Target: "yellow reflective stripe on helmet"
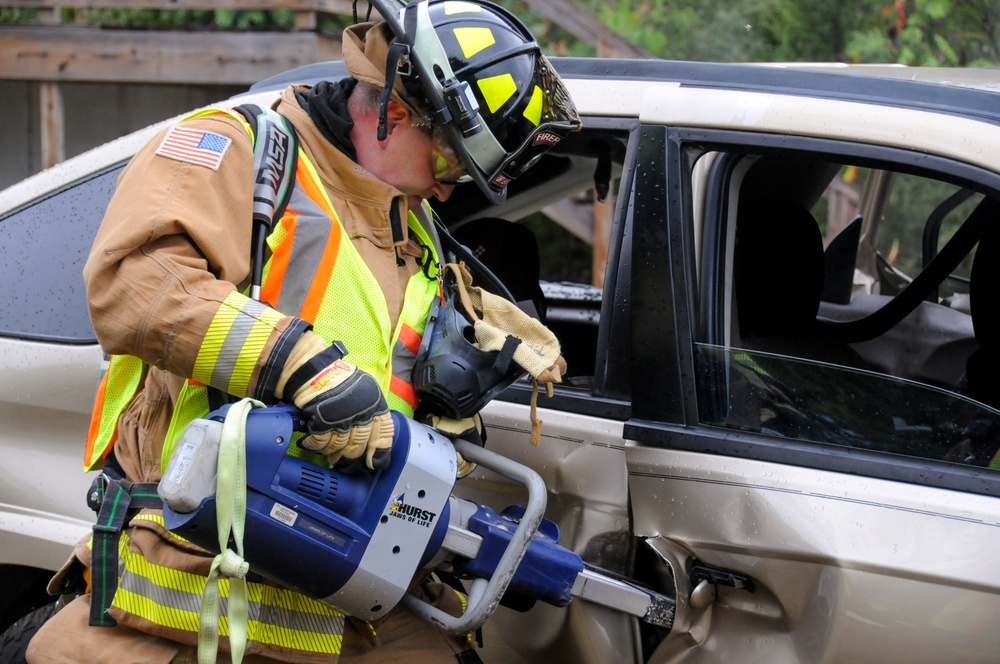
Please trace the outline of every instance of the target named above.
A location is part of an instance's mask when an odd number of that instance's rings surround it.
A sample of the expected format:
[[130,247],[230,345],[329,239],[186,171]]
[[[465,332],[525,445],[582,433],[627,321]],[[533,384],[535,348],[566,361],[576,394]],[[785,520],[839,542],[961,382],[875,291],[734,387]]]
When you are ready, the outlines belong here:
[[495,44],[496,40],[491,29],[486,27],[467,27],[463,28],[455,28],[453,32],[465,58],[469,59],[476,54]]
[[[151,563],[139,553],[132,552],[127,530],[119,539],[119,554],[123,567],[123,573],[112,606],[164,627],[197,633],[202,591],[206,577]],[[342,647],[344,616],[339,611],[296,592],[271,585],[251,582],[247,584],[250,603],[249,639],[259,643],[308,652],[338,654]],[[162,517],[155,514],[142,514],[137,518],[163,524]],[[226,599],[229,594],[229,582],[223,579],[220,583],[220,596]],[[220,621],[220,633],[228,635],[228,622],[224,616]]]
[[192,379],[216,387],[236,396],[246,396],[252,374],[268,340],[282,317],[280,313],[244,295],[234,291],[223,302],[210,325],[196,359]]
[[457,0],[443,2],[446,16],[461,13],[477,13],[482,11],[481,6],[470,2],[466,2]]
[[531,98],[523,113],[523,117],[533,124],[537,127],[541,120],[543,105],[543,92],[538,86],[534,86]]
[[517,93],[517,86],[511,74],[507,73],[499,75],[481,79],[476,82],[479,87],[483,97],[490,109],[491,113],[495,112],[512,97]]

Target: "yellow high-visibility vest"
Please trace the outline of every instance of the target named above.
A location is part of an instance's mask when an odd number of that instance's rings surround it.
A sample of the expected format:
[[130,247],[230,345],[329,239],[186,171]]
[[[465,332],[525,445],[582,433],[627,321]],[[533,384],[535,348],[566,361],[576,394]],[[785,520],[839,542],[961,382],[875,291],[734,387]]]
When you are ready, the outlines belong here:
[[[195,374],[181,392],[164,447],[163,468],[186,423],[208,412],[207,384],[244,397],[251,373],[274,324],[284,315],[296,315],[314,325],[314,330],[329,342],[341,340],[349,352],[348,361],[373,375],[382,387],[390,407],[411,417],[417,402],[410,375],[430,309],[439,289],[437,279],[418,272],[409,280],[395,330],[390,329],[387,306],[376,280],[348,238],[317,176],[316,169],[300,149],[294,188],[287,209],[267,240],[273,255],[265,268],[261,296],[264,306],[235,291],[221,308],[206,337],[220,340],[216,343],[205,343],[195,366]],[[85,448],[84,471],[98,469],[117,438],[118,418],[139,391],[148,366],[133,356],[112,356],[99,385]],[[438,263],[435,245],[411,211],[407,227],[430,252],[430,262]],[[251,331],[227,339],[225,334],[236,317],[257,321]],[[240,121],[253,137],[253,128],[235,111],[209,109],[196,114],[224,113]]]

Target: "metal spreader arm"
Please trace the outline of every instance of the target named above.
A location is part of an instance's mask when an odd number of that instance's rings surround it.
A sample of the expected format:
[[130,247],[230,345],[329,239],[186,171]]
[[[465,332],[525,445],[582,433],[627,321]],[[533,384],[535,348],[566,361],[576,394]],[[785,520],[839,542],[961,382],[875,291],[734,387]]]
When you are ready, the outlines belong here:
[[460,618],[453,616],[410,594],[405,595],[400,602],[410,610],[450,634],[462,635],[473,632],[483,625],[495,611],[542,520],[546,509],[546,489],[542,478],[529,468],[464,440],[455,440],[455,449],[466,459],[524,485],[528,492],[528,499],[522,516],[509,545],[502,555],[494,573],[489,580],[477,579],[472,582],[466,610]]

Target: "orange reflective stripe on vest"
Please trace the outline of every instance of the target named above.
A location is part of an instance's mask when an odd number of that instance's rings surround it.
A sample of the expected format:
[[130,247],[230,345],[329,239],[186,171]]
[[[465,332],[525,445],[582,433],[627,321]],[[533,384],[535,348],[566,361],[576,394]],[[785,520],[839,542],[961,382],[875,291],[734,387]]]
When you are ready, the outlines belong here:
[[[390,329],[389,314],[380,286],[348,237],[322,186],[314,166],[304,152],[300,151],[296,171],[296,184],[281,222],[276,225],[267,241],[272,253],[264,272],[262,299],[284,313],[296,315],[314,324],[314,331],[329,342],[340,340],[348,350],[348,360],[374,376],[386,394],[390,407],[411,417],[416,406],[416,397],[410,381],[411,370],[430,309],[439,290],[438,281],[419,272],[409,278],[395,331]],[[412,213],[407,220],[409,229],[425,246],[433,247],[433,243]],[[431,260],[437,261],[436,254],[432,248]]]
[[390,382],[390,392],[397,397],[407,403],[411,410],[415,410],[417,405],[417,395],[410,381],[412,371],[422,339],[422,335],[409,325],[401,322],[398,337],[393,349],[392,376]]
[[312,179],[307,157],[300,152],[296,173],[296,186],[280,224],[268,239],[273,254],[265,270],[266,277],[262,286],[262,299],[280,311],[295,315],[311,323],[315,323],[345,239],[339,223],[330,224],[336,217],[325,196]]

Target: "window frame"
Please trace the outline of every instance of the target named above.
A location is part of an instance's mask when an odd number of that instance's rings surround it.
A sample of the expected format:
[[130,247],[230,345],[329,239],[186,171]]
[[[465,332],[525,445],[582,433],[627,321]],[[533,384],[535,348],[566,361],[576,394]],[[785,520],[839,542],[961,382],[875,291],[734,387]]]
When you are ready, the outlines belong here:
[[[723,430],[699,423],[693,350],[695,340],[718,344],[726,326],[719,324],[720,301],[725,297],[727,260],[719,249],[725,246],[725,225],[729,204],[728,178],[719,176],[708,179],[700,239],[701,255],[696,253],[692,174],[696,155],[710,152],[768,154],[805,153],[839,160],[890,164],[894,169],[952,182],[961,186],[972,184],[985,193],[1000,195],[1000,174],[938,156],[909,152],[904,149],[815,138],[747,132],[643,126],[643,166],[651,185],[636,192],[636,211],[632,240],[632,343],[634,364],[644,369],[633,381],[633,417],[625,425],[625,438],[645,445],[812,468],[1000,497],[1000,473],[985,468],[747,432]],[[662,198],[653,189],[670,194]]]
[[[585,388],[557,385],[551,398],[538,399],[538,406],[564,412],[626,422],[632,415],[632,372],[633,360],[629,344],[631,320],[630,309],[615,303],[627,302],[630,283],[630,262],[632,215],[635,205],[635,181],[640,168],[641,135],[638,122],[631,119],[611,118],[587,118],[585,128],[628,132],[626,151],[618,186],[610,236],[597,339],[593,386]],[[500,394],[498,400],[526,405],[531,403],[533,388],[525,381],[518,381]]]

